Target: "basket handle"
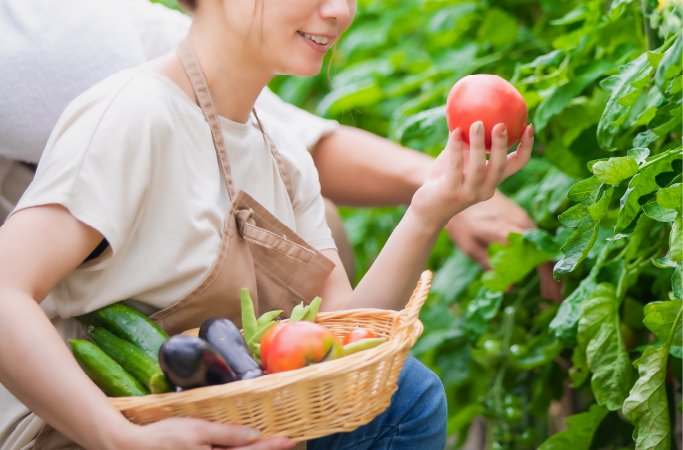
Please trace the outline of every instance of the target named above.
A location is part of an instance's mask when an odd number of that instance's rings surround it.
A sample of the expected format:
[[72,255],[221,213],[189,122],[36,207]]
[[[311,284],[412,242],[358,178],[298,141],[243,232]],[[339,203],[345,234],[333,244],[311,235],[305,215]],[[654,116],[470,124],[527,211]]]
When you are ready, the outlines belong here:
[[409,335],[412,334],[412,328],[419,315],[419,313],[423,305],[427,298],[431,285],[432,277],[433,275],[431,271],[427,270],[422,273],[415,289],[407,305],[400,315],[402,323],[398,327],[398,332]]

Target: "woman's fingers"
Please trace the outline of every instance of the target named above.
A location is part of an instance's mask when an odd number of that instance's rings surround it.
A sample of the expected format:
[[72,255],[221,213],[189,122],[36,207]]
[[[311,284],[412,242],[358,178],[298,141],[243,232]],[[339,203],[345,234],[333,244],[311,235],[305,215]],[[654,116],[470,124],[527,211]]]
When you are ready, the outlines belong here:
[[484,127],[482,121],[477,121],[471,125],[469,135],[470,146],[468,166],[463,186],[467,191],[475,193],[479,192],[484,178],[487,163],[486,158],[485,146]]
[[206,421],[202,421],[198,427],[199,434],[202,435],[206,443],[214,446],[229,447],[244,446],[255,441],[259,436],[260,432],[242,426],[214,423]]
[[500,182],[505,170],[507,161],[508,135],[505,124],[501,123],[494,126],[491,132],[491,139],[492,141],[490,157],[487,164],[487,169],[484,178],[482,186],[484,193],[492,195]]
[[248,446],[236,448],[235,450],[274,450],[289,449],[294,447],[296,443],[286,438],[274,438],[257,442],[256,442]]
[[449,190],[454,190],[460,188],[462,182],[464,165],[463,160],[463,140],[460,128],[456,128],[450,135],[445,151],[447,158],[447,164],[445,168],[445,179]]
[[530,160],[532,150],[534,141],[534,134],[533,125],[529,125],[523,134],[518,147],[516,151],[507,155],[507,162],[504,173],[502,178],[504,179],[515,173],[525,166]]

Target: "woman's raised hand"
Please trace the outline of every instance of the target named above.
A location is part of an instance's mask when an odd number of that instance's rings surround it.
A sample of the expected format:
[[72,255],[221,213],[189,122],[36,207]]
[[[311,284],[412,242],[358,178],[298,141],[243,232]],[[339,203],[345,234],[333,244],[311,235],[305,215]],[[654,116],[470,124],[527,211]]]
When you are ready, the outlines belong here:
[[176,450],[209,450],[219,448],[254,450],[276,450],[292,448],[296,443],[286,438],[275,438],[257,441],[259,435],[258,431],[235,425],[218,424],[198,419],[186,418],[173,418],[164,420],[145,426],[135,426],[135,431],[124,439],[120,448],[147,450],[153,449]]
[[487,162],[484,141],[484,128],[482,122],[478,121],[472,124],[469,135],[470,139],[469,149],[466,149],[460,128],[451,132],[446,147],[436,160],[429,176],[422,187],[415,194],[410,208],[426,225],[440,229],[456,214],[474,204],[492,198],[497,187],[504,179],[518,171],[529,162],[533,145],[533,126],[528,126],[522,135],[517,151],[507,154],[508,144],[508,135],[504,123],[494,126],[491,133],[492,139],[490,157]]

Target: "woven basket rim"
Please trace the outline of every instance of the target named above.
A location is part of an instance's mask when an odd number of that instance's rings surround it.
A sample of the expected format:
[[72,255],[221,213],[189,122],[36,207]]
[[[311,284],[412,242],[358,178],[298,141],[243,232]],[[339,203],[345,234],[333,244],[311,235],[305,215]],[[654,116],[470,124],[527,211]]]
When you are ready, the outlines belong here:
[[[406,308],[400,311],[367,308],[320,313],[315,321],[323,324],[340,320],[353,321],[354,316],[360,320],[370,318],[388,320],[393,322],[394,333],[391,339],[380,346],[337,359],[291,371],[268,375],[249,380],[241,380],[230,383],[193,389],[185,391],[160,394],[152,394],[144,396],[109,398],[113,405],[123,412],[128,411],[143,411],[151,409],[177,409],[186,405],[221,399],[226,400],[236,395],[252,394],[261,394],[295,385],[303,380],[314,382],[348,375],[378,363],[402,352],[408,352],[422,333],[424,328],[417,316],[429,290],[431,279],[431,272],[425,271],[422,276]],[[419,296],[415,303],[412,300]]]
[[397,337],[377,347],[327,362],[311,365],[303,368],[256,378],[248,380],[242,380],[220,385],[197,388],[180,392],[173,392],[135,397],[123,397],[109,398],[114,405],[127,408],[143,407],[148,403],[153,403],[157,407],[161,407],[169,403],[176,405],[189,402],[195,402],[212,398],[227,396],[237,393],[243,393],[247,390],[253,392],[267,391],[293,384],[304,378],[312,380],[338,376],[349,372],[353,372],[373,364],[388,353],[395,353],[407,346],[411,347],[423,331],[423,325],[418,319],[414,325],[413,339],[401,339]]

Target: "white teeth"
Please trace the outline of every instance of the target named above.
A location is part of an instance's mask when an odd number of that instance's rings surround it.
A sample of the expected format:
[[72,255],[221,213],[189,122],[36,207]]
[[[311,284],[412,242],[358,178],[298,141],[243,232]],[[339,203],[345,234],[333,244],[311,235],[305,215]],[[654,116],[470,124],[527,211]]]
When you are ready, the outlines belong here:
[[319,36],[311,35],[307,33],[303,32],[300,32],[303,36],[316,43],[324,45],[327,44],[330,40],[330,38],[323,36]]

